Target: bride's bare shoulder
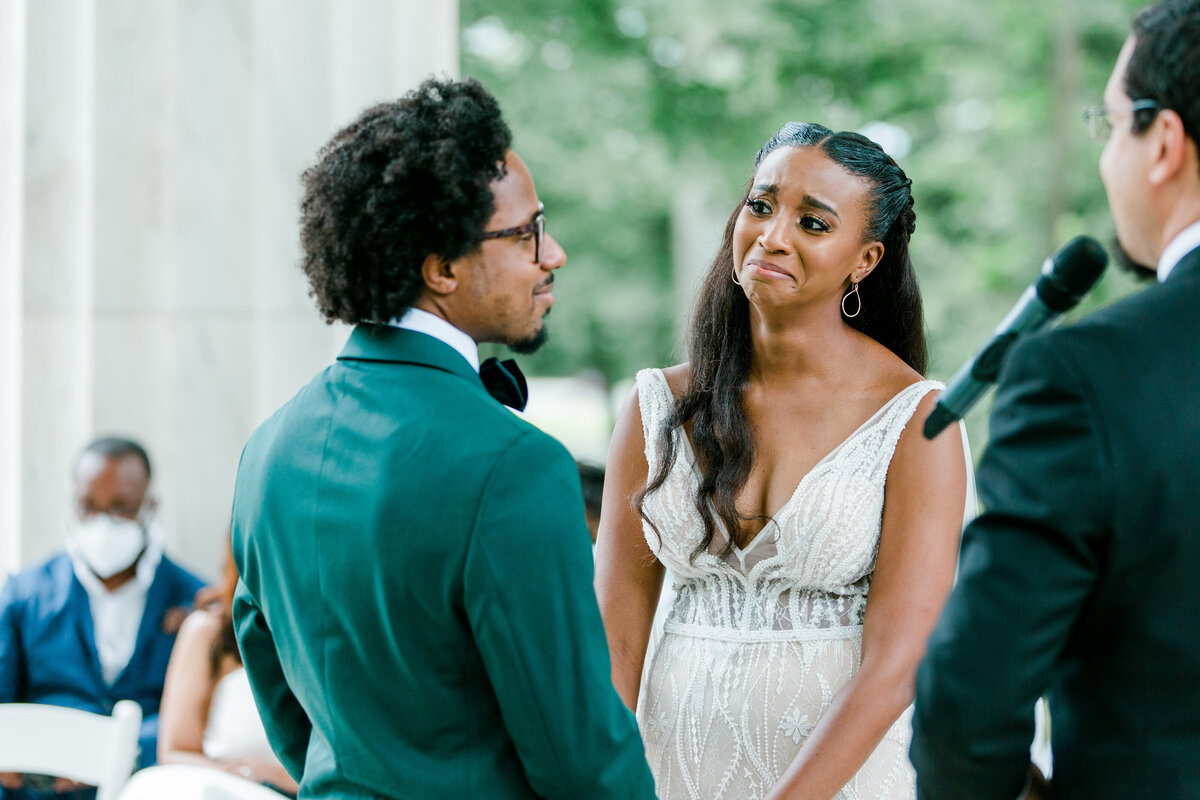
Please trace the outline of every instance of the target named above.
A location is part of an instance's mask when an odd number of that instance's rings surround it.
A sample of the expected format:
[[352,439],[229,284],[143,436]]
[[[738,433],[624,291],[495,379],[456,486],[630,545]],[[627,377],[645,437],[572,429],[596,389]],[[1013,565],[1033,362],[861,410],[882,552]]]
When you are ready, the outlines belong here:
[[687,390],[689,384],[690,368],[689,362],[663,368],[662,371],[673,396],[677,398]]

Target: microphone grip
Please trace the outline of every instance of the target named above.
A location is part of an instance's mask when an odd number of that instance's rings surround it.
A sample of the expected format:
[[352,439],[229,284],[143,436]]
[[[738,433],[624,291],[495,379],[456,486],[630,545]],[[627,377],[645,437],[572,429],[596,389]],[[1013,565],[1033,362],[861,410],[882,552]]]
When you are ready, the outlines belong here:
[[980,353],[957,372],[926,421],[923,430],[925,437],[931,440],[953,422],[963,418],[980,397],[987,392],[996,381],[1003,366],[1008,352],[1022,333],[1040,327],[1050,316],[1043,314],[1039,304],[1030,303],[1020,311],[1026,325],[1024,330],[1015,330],[1006,325],[1002,325]]
[[1014,343],[1018,335],[1017,331],[1010,330],[994,337],[972,363],[970,369],[970,375],[975,381],[985,384],[995,383],[1008,351]]
[[925,437],[931,440],[953,422],[961,419],[986,391],[995,380],[1008,349],[1016,339],[1017,334],[1011,330],[995,334],[982,351],[969,362],[963,365],[951,380],[926,421],[923,430]]
[[997,327],[982,351],[957,372],[924,424],[923,432],[927,439],[933,439],[953,421],[961,419],[978,399],[996,382],[1009,350],[1019,336],[1035,331],[1075,305],[1098,280],[1107,263],[1107,257],[1100,245],[1089,237],[1077,237],[1043,264],[1041,277],[1023,293],[1011,311]]
[[932,440],[947,427],[959,418],[951,411],[939,400],[935,407],[925,422],[923,430],[923,434],[927,439]]

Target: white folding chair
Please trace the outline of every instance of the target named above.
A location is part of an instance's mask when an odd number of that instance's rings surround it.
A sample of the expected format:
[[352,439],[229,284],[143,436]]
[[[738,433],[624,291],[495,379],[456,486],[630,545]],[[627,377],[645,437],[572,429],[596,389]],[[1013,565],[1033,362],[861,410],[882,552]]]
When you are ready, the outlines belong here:
[[120,800],[285,800],[284,796],[261,785],[214,768],[202,766],[169,764],[153,766],[139,771],[129,780],[120,796]]
[[140,705],[130,700],[121,700],[115,706],[111,717],[69,708],[39,704],[0,704],[0,771],[43,774],[66,778],[97,787],[97,800],[114,800],[134,769],[138,752],[138,739],[142,716]]

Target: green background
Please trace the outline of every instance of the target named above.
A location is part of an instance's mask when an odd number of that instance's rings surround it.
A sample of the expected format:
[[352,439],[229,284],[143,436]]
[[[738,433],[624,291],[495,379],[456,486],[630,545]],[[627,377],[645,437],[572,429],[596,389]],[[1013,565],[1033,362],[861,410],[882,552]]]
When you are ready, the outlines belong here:
[[[740,198],[757,149],[784,121],[802,120],[855,131],[880,122],[903,129],[912,145],[899,161],[914,183],[918,226],[910,248],[921,281],[932,353],[931,376],[945,380],[974,352],[1034,278],[1043,259],[1078,233],[1110,242],[1112,227],[1096,165],[1101,148],[1087,137],[1080,114],[1084,105],[1097,104],[1139,1],[1071,0],[1050,3],[943,0],[850,0],[559,2],[461,0],[462,74],[476,77],[498,97],[514,134],[514,149],[528,162],[547,210],[548,228],[566,249],[570,261],[558,278],[551,342],[523,363],[533,375],[568,375],[595,369],[611,385],[629,379],[637,369],[684,360],[676,335],[687,322],[676,299],[672,209],[681,194],[703,189],[719,226]],[[1134,279],[1111,268],[1099,286],[1072,317],[1133,291]],[[985,435],[986,402],[968,418],[977,455]]]

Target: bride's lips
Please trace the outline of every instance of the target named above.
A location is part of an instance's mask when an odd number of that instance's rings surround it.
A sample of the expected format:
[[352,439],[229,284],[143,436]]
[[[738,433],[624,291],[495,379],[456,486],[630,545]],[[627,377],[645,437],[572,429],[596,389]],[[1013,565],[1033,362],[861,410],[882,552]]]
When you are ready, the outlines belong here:
[[745,262],[745,268],[754,270],[764,277],[777,279],[794,277],[791,273],[776,264],[756,259]]

